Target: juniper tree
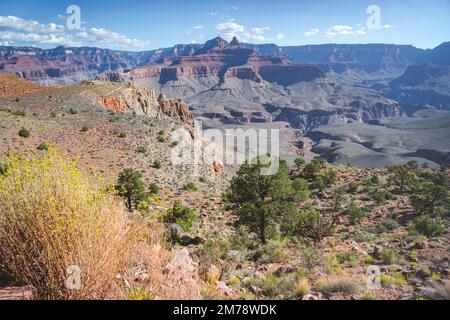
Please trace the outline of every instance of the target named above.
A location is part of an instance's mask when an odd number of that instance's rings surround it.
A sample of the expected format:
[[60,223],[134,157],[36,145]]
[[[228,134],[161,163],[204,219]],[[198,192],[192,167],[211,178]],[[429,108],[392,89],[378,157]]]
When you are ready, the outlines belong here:
[[146,196],[145,191],[145,187],[143,181],[141,180],[142,176],[140,172],[129,169],[124,169],[119,175],[117,184],[116,188],[118,195],[125,199],[125,204],[127,208],[130,212],[140,204],[144,200]]
[[268,238],[273,235],[277,225],[281,223],[285,217],[295,212],[296,204],[307,195],[303,189],[299,193],[293,187],[289,177],[288,167],[285,161],[279,159],[279,169],[277,173],[272,175],[264,175],[263,170],[271,166],[269,164],[265,164],[258,158],[254,163],[250,164],[246,161],[239,169],[236,176],[232,178],[229,188],[225,196],[225,199],[231,207],[235,209],[239,217],[238,224],[246,226],[252,232],[256,233],[262,243],[266,244]]

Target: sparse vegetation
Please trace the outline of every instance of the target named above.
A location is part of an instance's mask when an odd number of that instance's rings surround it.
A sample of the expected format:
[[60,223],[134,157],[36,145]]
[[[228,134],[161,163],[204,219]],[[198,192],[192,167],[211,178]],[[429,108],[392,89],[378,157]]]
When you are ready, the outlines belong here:
[[356,293],[360,290],[359,286],[354,279],[350,278],[336,278],[327,280],[316,289],[326,295],[330,295],[334,293],[341,293],[345,295],[351,295]]
[[155,160],[154,160],[153,164],[153,168],[157,169],[161,169],[162,167],[161,161],[157,159]]
[[24,117],[26,116],[26,112],[23,110],[15,110],[17,111],[13,111],[12,114],[16,116],[20,116]]
[[431,218],[431,217],[427,215],[422,215],[424,216],[419,217],[415,223],[415,227],[417,231],[426,236],[431,238],[432,237],[440,236],[444,234],[445,228],[443,221],[439,218]]
[[155,183],[151,183],[149,186],[149,193],[155,195],[159,194],[160,192],[160,187]]
[[50,145],[48,142],[42,142],[42,143],[38,145],[37,150],[44,151],[48,150],[48,149]]
[[175,201],[170,209],[166,211],[163,218],[164,222],[171,224],[176,224],[180,226],[183,230],[189,232],[191,229],[193,223],[198,217],[197,212],[193,209],[182,205],[180,201]]
[[198,189],[197,185],[193,182],[187,182],[183,187],[184,190],[189,191],[198,191]]
[[19,131],[19,133],[18,133],[20,137],[27,138],[29,138],[31,135],[30,131],[25,128],[22,127]]
[[346,210],[349,216],[349,220],[351,224],[355,225],[360,223],[364,216],[364,210],[358,206],[355,202],[351,202],[348,206]]
[[74,115],[78,114],[78,111],[76,109],[72,108],[69,109],[69,114]]

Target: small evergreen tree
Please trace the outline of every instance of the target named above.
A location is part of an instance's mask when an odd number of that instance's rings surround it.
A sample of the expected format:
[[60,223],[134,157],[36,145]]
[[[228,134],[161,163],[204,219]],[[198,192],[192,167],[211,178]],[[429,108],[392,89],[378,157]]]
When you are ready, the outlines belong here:
[[437,207],[446,207],[450,204],[448,188],[444,186],[435,184],[430,182],[422,182],[419,187],[417,191],[409,197],[412,206],[414,207],[415,211],[421,214],[429,214],[434,215]]
[[393,174],[389,179],[391,183],[398,187],[400,192],[403,192],[408,185],[410,184],[414,177],[409,167],[404,165],[398,165],[390,168],[389,171]]
[[130,212],[140,204],[145,198],[145,186],[141,179],[143,175],[139,172],[131,169],[125,169],[119,174],[118,181],[116,187],[119,196],[123,197],[125,200],[125,204],[127,208]]
[[225,199],[237,212],[239,216],[238,224],[247,226],[251,232],[256,233],[262,243],[266,244],[269,237],[274,234],[275,228],[285,217],[295,212],[295,204],[305,195],[301,193],[297,193],[289,179],[289,173],[287,165],[285,161],[279,159],[279,169],[277,173],[273,175],[264,175],[262,171],[266,168],[270,167],[270,164],[265,164],[258,158],[254,163],[250,164],[247,162],[242,165],[238,171],[236,176],[232,179],[227,193]]

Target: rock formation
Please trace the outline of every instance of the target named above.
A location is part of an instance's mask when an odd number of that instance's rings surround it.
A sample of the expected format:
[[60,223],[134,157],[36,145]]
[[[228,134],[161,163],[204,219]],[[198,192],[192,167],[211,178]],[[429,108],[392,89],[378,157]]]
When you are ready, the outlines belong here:
[[179,123],[191,126],[193,123],[193,119],[189,111],[187,104],[180,99],[175,100],[169,99],[162,93],[156,100],[156,95],[154,89],[138,88],[131,83],[127,83],[108,94],[103,94],[99,97],[101,104],[106,108],[118,112],[134,111],[138,114],[144,114],[150,117],[168,117],[173,119]]
[[161,116],[167,116],[178,121],[182,123],[191,125],[193,124],[193,120],[188,108],[187,104],[180,99],[174,100],[168,99],[164,94],[160,94],[157,101],[159,106],[158,113]]

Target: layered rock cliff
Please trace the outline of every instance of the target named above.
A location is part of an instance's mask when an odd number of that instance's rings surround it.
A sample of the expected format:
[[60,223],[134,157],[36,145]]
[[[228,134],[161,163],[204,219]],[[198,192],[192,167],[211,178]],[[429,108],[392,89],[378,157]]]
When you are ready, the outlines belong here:
[[104,108],[117,112],[122,112],[133,111],[139,114],[143,114],[152,117],[168,117],[181,124],[190,126],[193,125],[193,119],[188,106],[180,99],[175,100],[169,99],[163,94],[160,94],[157,99],[154,89],[138,88],[130,83],[127,83],[122,86],[114,90],[112,93],[100,94],[98,98]]

